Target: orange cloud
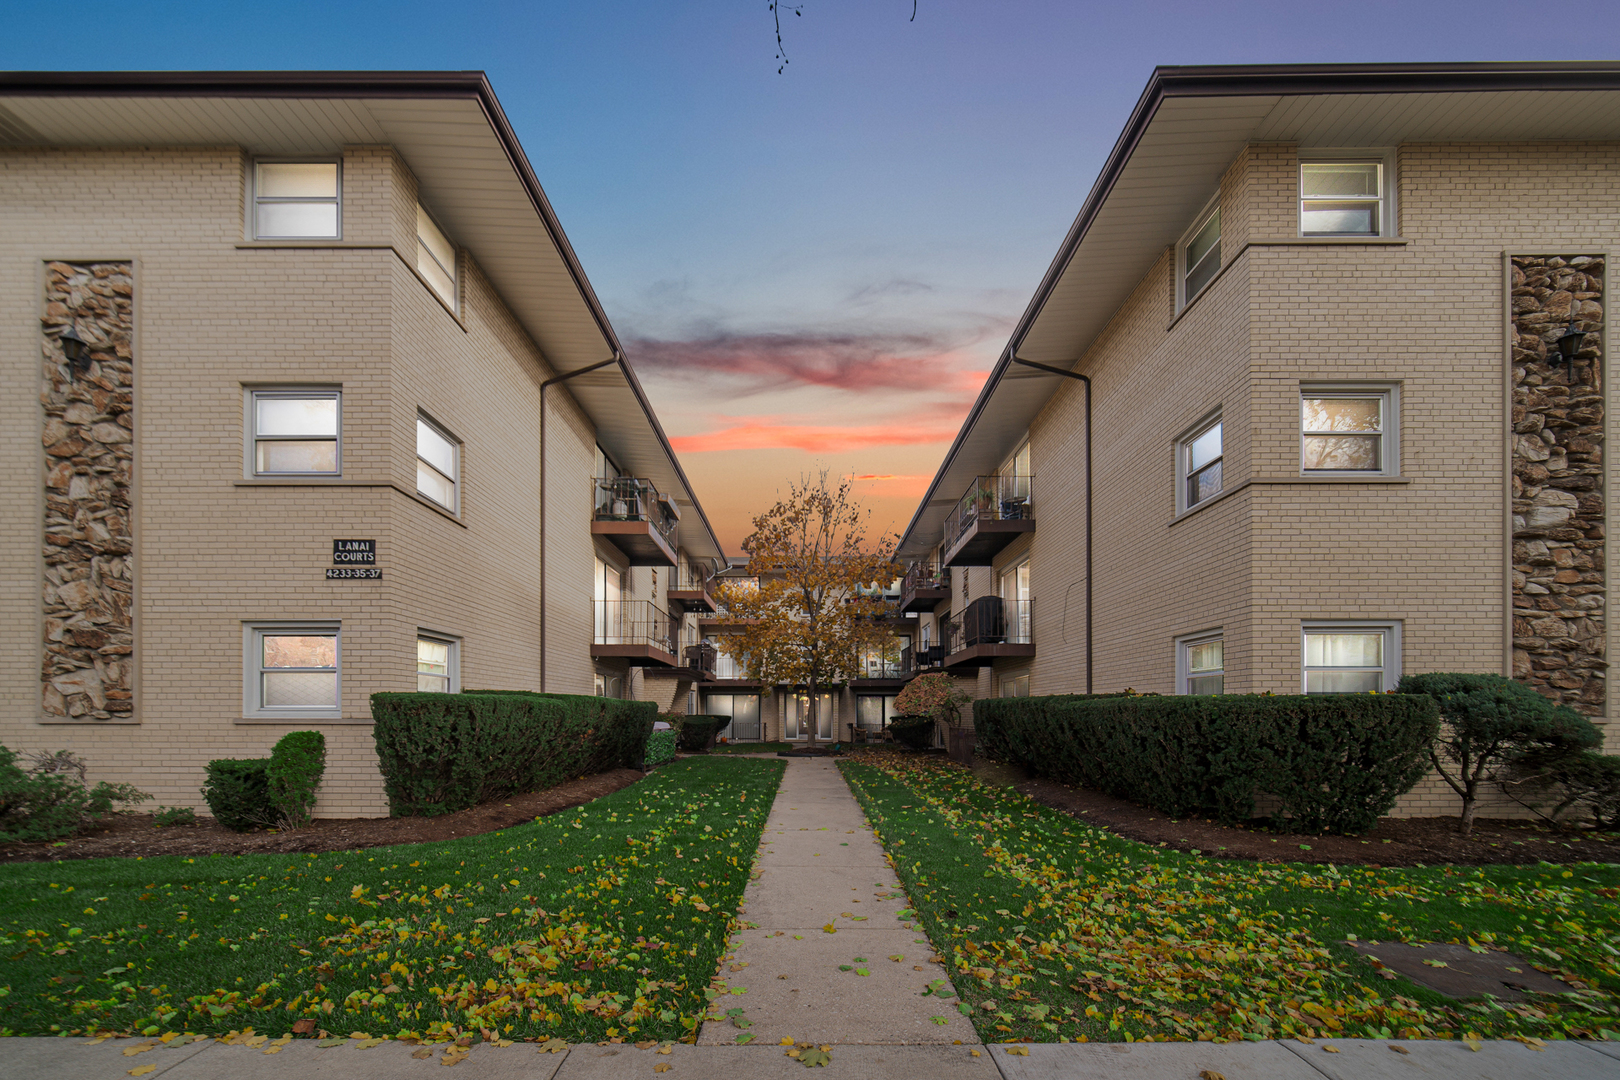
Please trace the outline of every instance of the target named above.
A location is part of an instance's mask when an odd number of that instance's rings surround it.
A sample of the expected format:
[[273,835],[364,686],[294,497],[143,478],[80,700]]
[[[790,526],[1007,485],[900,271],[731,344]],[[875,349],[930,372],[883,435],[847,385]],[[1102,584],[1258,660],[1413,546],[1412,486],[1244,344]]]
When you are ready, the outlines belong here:
[[705,434],[672,437],[670,441],[676,451],[682,453],[779,448],[797,449],[815,453],[862,449],[875,446],[908,445],[951,441],[957,433],[958,421],[948,419],[927,424],[899,424],[891,423],[857,426],[821,426],[752,422],[744,423]]

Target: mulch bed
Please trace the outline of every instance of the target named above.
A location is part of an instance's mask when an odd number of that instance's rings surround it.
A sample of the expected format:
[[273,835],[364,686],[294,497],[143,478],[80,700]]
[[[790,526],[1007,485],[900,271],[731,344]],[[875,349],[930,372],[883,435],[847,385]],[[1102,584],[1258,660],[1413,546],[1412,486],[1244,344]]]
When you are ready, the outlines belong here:
[[567,782],[541,792],[514,796],[437,817],[318,819],[306,828],[285,832],[266,830],[238,834],[201,815],[196,825],[157,827],[151,814],[116,814],[88,832],[63,842],[16,843],[0,845],[0,862],[53,861],[107,857],[206,856],[216,854],[299,853],[340,851],[388,845],[446,841],[511,827],[592,801],[643,779],[640,770],[621,768]]
[[1470,838],[1457,834],[1457,818],[1381,818],[1375,829],[1359,836],[1343,836],[1281,833],[1258,826],[1227,826],[1200,819],[1173,820],[1156,811],[1088,789],[1071,787],[1043,779],[1016,780],[1011,786],[1041,803],[1128,838],[1215,857],[1265,861],[1401,866],[1447,864],[1473,865],[1596,862],[1620,862],[1620,839],[1611,834],[1584,834],[1550,829],[1527,820],[1477,818]]

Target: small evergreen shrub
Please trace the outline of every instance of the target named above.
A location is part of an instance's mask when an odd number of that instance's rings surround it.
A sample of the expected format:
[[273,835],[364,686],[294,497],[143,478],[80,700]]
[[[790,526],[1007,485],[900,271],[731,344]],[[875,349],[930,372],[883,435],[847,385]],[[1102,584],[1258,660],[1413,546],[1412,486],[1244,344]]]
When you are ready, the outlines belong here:
[[267,773],[270,800],[278,819],[289,827],[297,828],[309,824],[316,799],[316,790],[322,779],[325,763],[325,735],[316,731],[296,731],[285,734],[273,748]]
[[729,717],[693,714],[685,716],[680,729],[678,742],[680,749],[690,752],[705,752],[712,746],[715,737],[730,721]]
[[936,721],[930,716],[897,716],[890,719],[888,729],[893,735],[896,741],[912,749],[921,750],[930,748],[934,744]]
[[431,816],[452,812],[506,795],[547,789],[569,779],[623,766],[641,767],[656,713],[655,704],[602,697],[511,691],[467,690],[459,694],[427,693],[380,693],[372,695],[373,734],[393,816]]
[[677,732],[673,728],[651,732],[648,738],[643,766],[648,768],[667,763],[675,758],[677,743]]
[[1517,759],[1500,779],[1500,786],[1506,794],[1550,823],[1561,824],[1569,811],[1583,811],[1598,829],[1613,829],[1620,824],[1620,757],[1585,750],[1547,760],[1530,757]]
[[169,827],[185,825],[192,825],[196,823],[195,811],[189,807],[173,807],[159,806],[154,814],[155,825],[159,827]]
[[[34,755],[36,771],[25,770],[16,764],[19,755],[0,745],[0,842],[57,840],[73,834],[113,812],[115,803],[131,804],[152,798],[130,785],[101,782],[92,787],[85,786],[85,764],[68,752]],[[71,763],[66,767],[56,767],[64,761]]]
[[1370,828],[1426,771],[1429,745],[1439,726],[1433,703],[1412,695],[1346,695],[1070,696],[984,699],[974,703],[978,751],[994,759],[1023,765],[1037,775],[1098,790],[1180,817],[1198,814],[1228,823],[1249,820],[1262,796],[1280,804],[1272,820],[1291,829],[1314,832],[1360,832]]
[[233,831],[244,832],[260,827],[275,824],[278,819],[270,795],[268,774],[270,758],[254,759],[217,759],[207,763],[205,784],[201,791],[215,820]]

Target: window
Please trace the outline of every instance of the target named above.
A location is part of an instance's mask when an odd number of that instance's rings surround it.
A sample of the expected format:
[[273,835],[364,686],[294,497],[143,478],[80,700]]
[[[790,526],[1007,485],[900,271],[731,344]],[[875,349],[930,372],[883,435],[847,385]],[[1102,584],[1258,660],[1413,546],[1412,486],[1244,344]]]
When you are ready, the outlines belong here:
[[443,301],[453,312],[457,305],[456,254],[455,249],[422,206],[417,205],[417,270]]
[[1340,385],[1320,386],[1301,386],[1301,468],[1306,474],[1361,473],[1396,475],[1400,471],[1395,443],[1398,426],[1396,422],[1397,391],[1393,386],[1360,387]]
[[252,390],[247,393],[250,475],[337,475],[340,471],[340,390]]
[[756,694],[706,694],[704,698],[704,714],[731,717],[731,722],[721,733],[733,741],[758,741],[762,736],[760,718],[760,697]]
[[1380,161],[1321,160],[1300,163],[1300,235],[1305,236],[1381,236],[1388,216],[1384,211],[1384,164]]
[[856,726],[871,732],[878,732],[884,730],[895,715],[894,707],[895,695],[861,695],[856,698]]
[[1303,687],[1306,694],[1382,692],[1393,689],[1399,679],[1400,623],[1307,623],[1303,625]]
[[255,166],[253,236],[258,239],[337,239],[340,235],[340,170],[337,162],[312,162],[290,163],[257,162]]
[[1221,221],[1218,195],[1198,218],[1179,247],[1178,310],[1197,296],[1219,271],[1222,265],[1221,244]]
[[419,415],[417,423],[417,492],[451,511],[457,511],[458,444],[439,427]]
[[1030,697],[1030,674],[1023,674],[1018,676],[1004,677],[1001,682],[1001,697]]
[[1001,575],[1001,594],[1004,606],[1006,639],[1007,643],[1026,644],[1032,642],[1031,631],[1030,563],[1027,559],[1014,567],[1006,569]]
[[1209,631],[1177,639],[1178,693],[1196,695],[1224,693],[1224,643],[1221,631]]
[[1198,505],[1222,491],[1223,434],[1221,417],[1217,414],[1212,418],[1208,418],[1177,444],[1179,510],[1186,510]]
[[420,633],[417,639],[417,692],[433,692],[450,693],[456,691],[459,680],[459,644],[455,639]]
[[[785,712],[784,717],[784,738],[788,740],[808,739],[811,720],[810,699],[806,692],[789,692],[784,695]],[[818,695],[815,717],[818,740],[830,740],[832,736],[834,717],[833,697],[830,693]]]
[[627,644],[627,606],[623,601],[623,588],[621,571],[597,557],[594,567],[595,642],[599,644]]
[[247,717],[285,717],[289,719],[340,718],[340,624],[291,624],[269,623],[245,626],[245,664],[244,707]]

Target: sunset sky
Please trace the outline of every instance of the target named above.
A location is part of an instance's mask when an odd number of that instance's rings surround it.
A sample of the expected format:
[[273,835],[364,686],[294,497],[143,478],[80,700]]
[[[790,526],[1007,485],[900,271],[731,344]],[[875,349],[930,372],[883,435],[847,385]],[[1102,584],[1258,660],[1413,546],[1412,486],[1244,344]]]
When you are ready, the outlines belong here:
[[0,63],[4,68],[319,68],[482,69],[488,73],[724,544],[735,553],[749,522],[791,480],[820,467],[854,477],[879,531],[903,527],[1156,64],[1612,58],[1620,33],[1620,5],[1530,8],[1518,3],[1366,0],[1353,6],[1274,2],[939,0],[910,0],[803,0],[801,17],[783,12],[786,69],[781,75],[767,0],[392,3],[289,0],[273,5],[7,0]]

